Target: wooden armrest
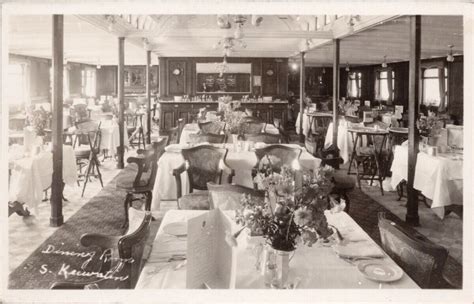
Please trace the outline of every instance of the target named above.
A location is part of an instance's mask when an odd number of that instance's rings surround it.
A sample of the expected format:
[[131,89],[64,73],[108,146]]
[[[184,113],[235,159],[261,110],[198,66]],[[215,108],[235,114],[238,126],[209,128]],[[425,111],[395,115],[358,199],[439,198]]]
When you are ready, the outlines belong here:
[[143,166],[146,160],[147,159],[143,156],[139,155],[135,157],[128,157],[127,159],[127,163],[136,163],[139,167]]
[[178,167],[179,168],[173,169],[172,173],[175,178],[177,189],[177,199],[181,198],[182,194],[182,187],[181,178],[181,174],[187,170],[185,162]]
[[90,285],[91,289],[99,289],[99,287],[97,284],[101,281],[103,281],[103,279],[101,280],[89,282],[55,282],[51,285],[50,289],[86,289],[87,286]]
[[112,248],[116,248],[120,239],[123,237],[121,236],[109,236],[101,234],[91,233],[86,234],[82,235],[80,241],[82,245],[86,247],[93,246],[97,246],[103,249],[104,250]]
[[228,166],[224,159],[223,164],[223,166],[222,171],[228,174],[227,177],[227,181],[230,185],[232,182],[232,180],[235,175],[235,170]]

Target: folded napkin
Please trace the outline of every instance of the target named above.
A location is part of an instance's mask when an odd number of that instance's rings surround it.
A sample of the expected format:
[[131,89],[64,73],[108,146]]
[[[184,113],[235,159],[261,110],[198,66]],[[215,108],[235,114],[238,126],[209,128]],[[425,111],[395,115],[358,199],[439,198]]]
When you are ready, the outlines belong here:
[[333,246],[334,251],[342,258],[379,258],[384,257],[383,251],[375,244],[368,240],[367,241],[349,242],[343,245],[337,244]]

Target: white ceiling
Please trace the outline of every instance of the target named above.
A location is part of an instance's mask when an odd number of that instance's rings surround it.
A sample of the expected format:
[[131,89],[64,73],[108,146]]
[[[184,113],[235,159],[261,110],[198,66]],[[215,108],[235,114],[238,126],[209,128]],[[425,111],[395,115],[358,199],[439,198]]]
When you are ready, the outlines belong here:
[[[232,56],[239,57],[292,57],[300,51],[306,39],[310,39],[311,50],[307,53],[306,62],[310,65],[328,66],[332,64],[332,38],[341,38],[341,63],[355,65],[380,63],[386,54],[388,62],[408,60],[409,44],[409,17],[399,16],[360,16],[351,30],[348,26],[348,15],[337,19],[331,24],[316,30],[315,16],[265,15],[262,24],[258,27],[252,26],[248,20],[243,27],[246,49],[236,46]],[[213,49],[217,41],[234,33],[235,23],[230,30],[219,29],[216,22],[216,15],[148,15],[132,16],[132,23],[139,21],[139,29],[128,22],[126,16],[115,16],[116,21],[110,30],[106,15],[65,15],[65,57],[71,61],[105,65],[118,63],[117,37],[126,36],[125,55],[126,65],[145,64],[145,50],[143,42],[144,37],[148,39],[149,45],[156,56],[152,56],[153,63],[157,64],[157,56],[166,56],[170,57],[187,56],[205,57],[210,56],[222,56],[222,48]],[[22,16],[16,15],[9,18],[9,41],[11,53],[51,58],[51,15],[34,15]],[[449,44],[454,45],[454,54],[463,54],[463,22],[461,16],[422,16],[422,58],[446,56]],[[319,17],[319,24],[323,20]]]

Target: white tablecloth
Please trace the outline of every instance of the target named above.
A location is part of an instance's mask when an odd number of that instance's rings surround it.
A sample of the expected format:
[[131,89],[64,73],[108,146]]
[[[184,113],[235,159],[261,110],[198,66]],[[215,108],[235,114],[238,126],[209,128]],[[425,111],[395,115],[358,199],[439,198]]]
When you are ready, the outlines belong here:
[[[308,134],[310,127],[310,122],[311,120],[309,116],[307,114],[305,109],[305,113],[303,117],[303,134],[306,136]],[[301,116],[299,112],[297,118],[295,125],[296,133],[299,134],[300,130],[299,131],[300,126],[300,122]],[[315,128],[315,123],[313,120],[313,125],[312,129],[314,132]],[[320,114],[325,116],[328,114],[323,112]]]
[[[100,146],[101,150],[108,150],[109,155],[115,156],[116,152],[116,148],[120,146],[120,139],[119,126],[113,119],[108,121],[103,121],[100,128],[101,130],[101,141]],[[125,127],[124,134],[124,147],[129,145],[128,133]]]
[[[332,248],[316,244],[311,247],[300,245],[290,263],[289,282],[293,282],[296,277],[302,278],[298,288],[313,288],[376,289],[380,287],[379,283],[370,280],[357,270],[357,267],[339,258]],[[186,265],[176,269],[174,268],[183,261],[167,262],[162,260],[174,254],[186,254],[186,248],[187,242],[186,238],[173,236],[163,232],[163,227],[171,223],[184,222],[206,211],[172,210],[166,213],[155,238],[150,256],[142,271],[135,289],[186,289]],[[255,268],[255,255],[243,246],[239,246],[237,256],[237,268],[236,289],[265,289],[263,278]],[[371,246],[377,246],[374,242],[350,216],[342,212],[335,214],[327,213],[328,222],[337,227],[344,238],[366,242]],[[416,289],[420,288],[404,273],[402,278],[395,282],[382,284],[382,289],[404,289],[409,288]],[[382,259],[388,263],[394,263],[388,256]],[[238,241],[246,234],[242,233]]]
[[[199,127],[197,123],[193,123],[189,124],[186,124],[183,128],[183,130],[180,137],[179,143],[189,143],[191,142],[190,138],[190,134],[195,134],[199,132]],[[272,134],[279,134],[279,130],[273,125],[268,123],[263,131],[264,132]]]
[[[158,170],[153,191],[152,210],[158,210],[161,199],[166,200],[176,200],[176,184],[174,176],[172,174],[172,170],[179,167],[184,161],[181,153],[171,152],[165,152],[158,162]],[[254,152],[248,151],[234,152],[232,144],[225,144],[229,150],[226,158],[226,162],[229,167],[235,170],[235,175],[233,178],[233,183],[249,187],[253,187],[253,183],[251,175],[251,171],[257,162],[257,158]],[[313,156],[304,149],[299,159],[301,166],[308,169],[315,169],[320,166],[321,160]],[[186,172],[181,175],[183,195],[188,193],[188,178]],[[227,176],[223,176],[222,182],[227,182]]]
[[[52,153],[48,151],[42,151],[37,155],[29,157],[13,160],[10,165],[12,170],[11,175],[9,193],[9,201],[18,201],[26,204],[33,213],[37,214],[37,205],[42,202],[43,194],[43,190],[50,187],[52,180],[53,164]],[[77,175],[76,160],[73,148],[67,145],[63,145],[63,181],[70,186],[74,186],[77,180]]]
[[[419,152],[417,156],[417,162],[415,170],[414,188],[420,191],[425,196],[433,201],[431,207],[440,218],[444,218],[444,207],[454,204],[459,205],[463,204],[463,160],[451,159],[455,154],[440,153],[436,156],[431,156],[423,152]],[[392,173],[391,183],[392,187],[396,187],[401,181],[407,179],[408,163],[408,146],[395,146],[394,157],[391,169]]]

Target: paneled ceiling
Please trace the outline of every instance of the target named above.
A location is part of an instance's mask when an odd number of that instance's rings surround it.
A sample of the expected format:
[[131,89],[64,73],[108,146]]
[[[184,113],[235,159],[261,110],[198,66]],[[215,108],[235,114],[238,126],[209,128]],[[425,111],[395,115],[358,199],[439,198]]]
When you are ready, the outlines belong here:
[[[241,57],[294,57],[303,49],[308,49],[306,59],[307,65],[322,66],[332,65],[332,38],[341,38],[341,64],[358,65],[380,63],[386,55],[387,62],[408,60],[409,50],[409,16],[339,16],[336,20],[333,15],[329,24],[325,25],[321,16],[264,15],[261,24],[257,26],[251,24],[251,16],[247,15],[247,20],[242,27],[246,48],[236,45],[230,56]],[[221,46],[214,48],[217,42],[225,37],[233,37],[236,25],[230,15],[231,29],[221,29],[217,24],[217,15],[65,15],[65,57],[71,61],[105,65],[118,63],[117,37],[122,36],[126,37],[125,53],[125,64],[130,65],[145,63],[145,48],[150,49],[157,56],[151,56],[155,65],[159,56],[177,57],[184,56],[206,57],[223,55],[223,50]],[[51,58],[51,15],[30,15],[26,16],[14,15],[9,18],[9,48],[11,53]],[[422,58],[445,56],[448,51],[448,45],[454,45],[453,50],[454,54],[463,54],[463,23],[462,16],[422,16]]]

